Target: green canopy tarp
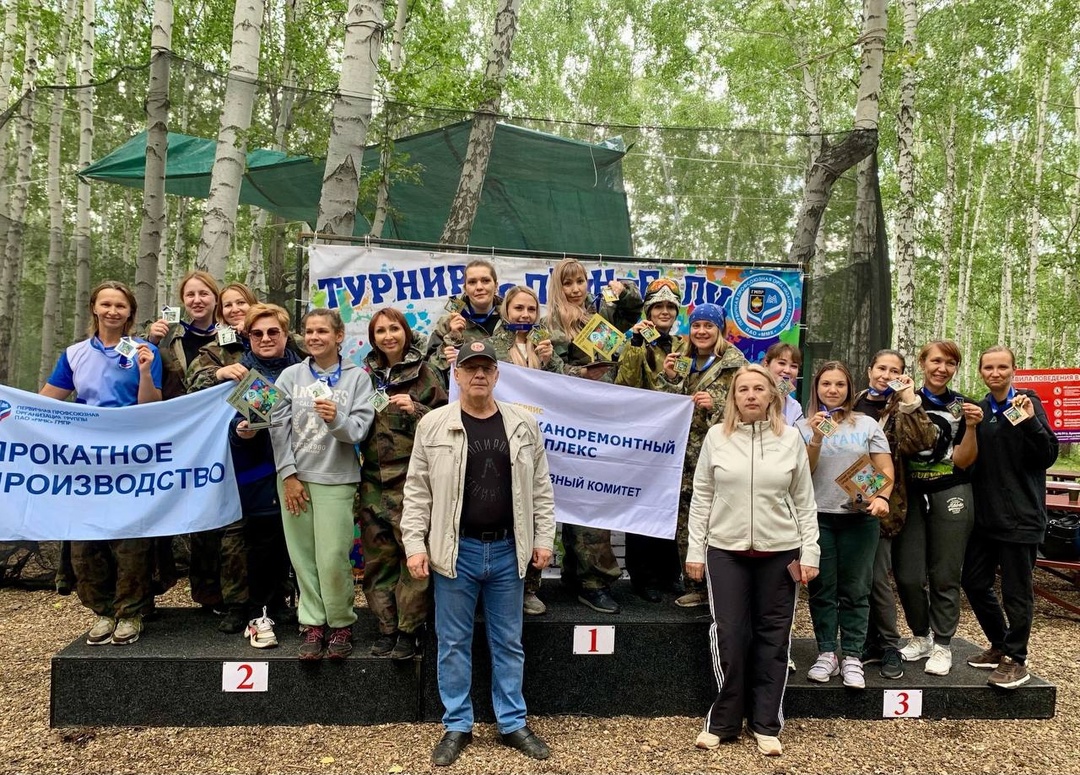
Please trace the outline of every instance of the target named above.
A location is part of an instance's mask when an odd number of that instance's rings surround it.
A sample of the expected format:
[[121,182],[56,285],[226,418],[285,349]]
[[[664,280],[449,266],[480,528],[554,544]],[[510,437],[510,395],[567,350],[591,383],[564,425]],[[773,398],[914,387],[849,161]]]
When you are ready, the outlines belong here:
[[[626,151],[618,140],[596,145],[504,124],[497,125],[479,209],[469,242],[473,246],[631,256],[630,224],[620,162]],[[417,170],[417,180],[396,180],[390,190],[391,209],[381,238],[438,243],[457,185],[472,122],[466,121],[397,140],[394,145],[395,162]],[[290,220],[315,224],[325,160],[260,149],[249,152],[239,202],[265,209]],[[207,198],[216,145],[214,141],[170,132],[165,191],[173,195]],[[139,188],[144,185],[145,131],[82,171],[82,177]],[[364,154],[363,173],[377,169],[380,149],[370,146]],[[365,219],[357,215],[357,234],[366,234],[369,228]],[[359,212],[373,212],[374,202],[360,202]]]

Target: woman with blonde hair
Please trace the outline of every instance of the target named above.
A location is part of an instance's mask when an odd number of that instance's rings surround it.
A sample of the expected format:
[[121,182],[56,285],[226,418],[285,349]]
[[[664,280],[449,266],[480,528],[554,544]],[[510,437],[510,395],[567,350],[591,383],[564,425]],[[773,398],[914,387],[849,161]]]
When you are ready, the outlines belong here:
[[770,372],[757,364],[738,368],[725,402],[724,421],[708,430],[695,469],[688,522],[689,542],[685,574],[696,582],[706,578],[711,615],[710,642],[718,693],[695,745],[710,750],[738,736],[744,721],[763,755],[781,755],[779,736],[783,723],[781,707],[786,681],[797,584],[805,584],[816,578],[819,556],[818,535],[812,479],[807,453],[798,430],[784,423],[782,399]]

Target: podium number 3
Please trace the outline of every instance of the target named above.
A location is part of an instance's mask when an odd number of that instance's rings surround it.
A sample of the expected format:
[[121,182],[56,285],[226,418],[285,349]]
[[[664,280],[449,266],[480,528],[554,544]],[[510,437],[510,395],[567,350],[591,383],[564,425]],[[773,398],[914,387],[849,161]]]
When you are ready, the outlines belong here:
[[883,718],[918,718],[922,716],[922,703],[923,697],[922,690],[908,689],[910,690],[886,690],[883,694]]
[[222,692],[268,692],[268,662],[224,662],[222,673]]

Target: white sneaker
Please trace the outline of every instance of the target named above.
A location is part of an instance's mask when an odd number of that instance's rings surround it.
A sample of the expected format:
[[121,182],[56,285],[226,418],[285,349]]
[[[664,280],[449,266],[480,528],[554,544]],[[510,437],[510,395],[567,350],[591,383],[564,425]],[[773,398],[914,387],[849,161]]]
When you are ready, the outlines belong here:
[[767,756],[780,756],[782,753],[782,746],[778,737],[751,732],[757,744],[758,751]]
[[860,689],[865,689],[865,680],[863,668],[861,660],[857,657],[845,657],[840,668],[844,686],[849,688]]
[[86,643],[89,645],[103,645],[111,643],[116,624],[112,617],[104,616],[99,616],[90,630],[87,635]]
[[835,653],[831,652],[825,652],[820,654],[814,664],[809,670],[807,674],[808,679],[815,682],[824,683],[828,682],[830,678],[837,675],[840,671],[839,665]]
[[267,608],[263,606],[263,616],[250,620],[244,632],[244,636],[248,638],[251,646],[257,648],[272,648],[279,644],[273,629],[274,621],[267,616]]
[[949,647],[938,644],[934,644],[931,651],[924,668],[924,672],[932,675],[945,676],[949,674],[952,664],[952,655]]
[[900,650],[901,656],[904,661],[917,661],[928,657],[932,651],[933,645],[933,634],[931,633],[926,636],[913,636],[905,646]]
[[707,731],[701,731],[698,735],[695,741],[695,747],[699,749],[708,750],[716,750],[720,745],[720,737]]

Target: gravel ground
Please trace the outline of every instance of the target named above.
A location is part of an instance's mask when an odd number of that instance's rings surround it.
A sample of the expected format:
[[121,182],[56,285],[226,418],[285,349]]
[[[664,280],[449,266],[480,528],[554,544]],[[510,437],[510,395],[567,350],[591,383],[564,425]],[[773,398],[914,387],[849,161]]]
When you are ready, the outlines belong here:
[[[492,725],[477,725],[477,740],[447,773],[906,773],[1080,773],[1080,620],[1038,598],[1030,659],[1034,672],[1058,686],[1056,718],[1044,721],[922,720],[866,721],[791,719],[783,730],[784,756],[774,760],[760,756],[748,738],[707,753],[692,746],[701,721],[696,718],[613,718],[555,717],[531,719],[531,726],[551,743],[554,754],[547,762],[535,762],[493,743],[496,736]],[[3,587],[0,591],[0,616],[7,637],[0,643],[0,773],[318,773],[431,773],[430,752],[443,730],[436,724],[401,724],[359,727],[89,728],[53,730],[48,726],[50,657],[87,629],[92,619],[75,598]],[[1079,605],[1080,591],[1039,571],[1039,581]],[[980,644],[984,641],[969,611],[965,611],[959,635]],[[811,634],[805,605],[799,605],[798,635]],[[189,605],[179,587],[162,600],[164,605]]]

